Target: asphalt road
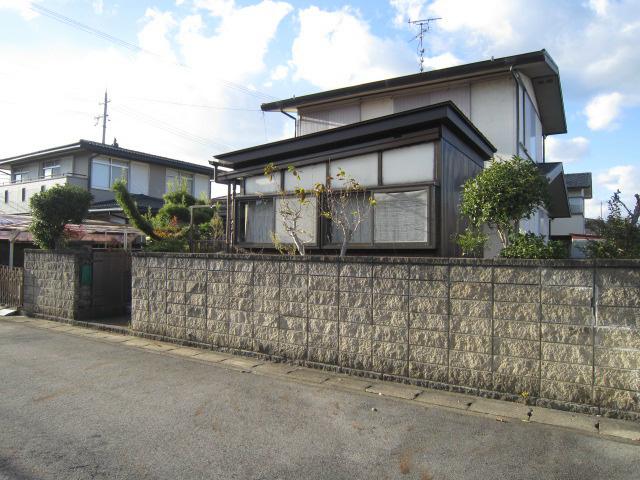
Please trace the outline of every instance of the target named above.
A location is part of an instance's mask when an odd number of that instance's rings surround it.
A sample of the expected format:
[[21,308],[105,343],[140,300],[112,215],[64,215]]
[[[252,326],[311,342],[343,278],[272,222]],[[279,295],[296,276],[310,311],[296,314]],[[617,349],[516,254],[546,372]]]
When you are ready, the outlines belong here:
[[390,398],[371,396],[298,383],[291,380],[235,371],[186,359],[71,335],[0,321],[0,479],[164,478],[169,479],[424,479],[638,479],[640,474],[640,447],[556,427],[512,421],[503,423],[490,418],[438,408],[429,408]]

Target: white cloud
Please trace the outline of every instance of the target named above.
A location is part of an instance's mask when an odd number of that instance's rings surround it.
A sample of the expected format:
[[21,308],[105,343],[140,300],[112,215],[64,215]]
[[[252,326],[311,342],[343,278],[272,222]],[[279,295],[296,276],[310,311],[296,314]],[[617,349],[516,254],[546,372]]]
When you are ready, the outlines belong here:
[[594,177],[593,193],[595,197],[586,204],[586,215],[591,218],[599,218],[602,210],[602,216],[606,217],[608,211],[607,202],[613,193],[620,189],[621,197],[628,207],[632,208],[635,203],[633,195],[640,192],[640,167],[636,165],[618,165],[598,173]]
[[554,136],[548,136],[545,142],[546,156],[548,161],[568,163],[582,161],[589,152],[590,143],[588,139],[581,136],[570,138],[565,138]]
[[285,79],[287,77],[289,70],[287,66],[285,65],[279,65],[273,69],[270,76],[270,79],[273,80],[277,81]]
[[618,91],[605,94],[601,94],[591,99],[585,108],[584,112],[587,117],[587,123],[590,129],[595,130],[601,130],[615,127],[615,122],[620,114],[622,109],[624,97]]
[[609,7],[609,0],[589,0],[589,7],[598,15],[602,16],[606,15]]
[[440,69],[449,67],[461,64],[463,61],[451,53],[447,52],[442,54],[430,57],[424,57],[424,63],[425,69]]
[[94,0],[92,4],[94,12],[98,15],[99,15],[103,14],[104,10],[104,4],[103,0]]
[[32,1],[30,0],[0,0],[0,10],[11,10],[18,13],[26,20],[30,20],[38,16],[38,13],[31,7]]
[[[262,113],[243,109],[254,109],[263,97],[248,86],[260,81],[266,73],[265,54],[278,26],[291,9],[287,3],[264,0],[252,6],[233,8],[228,17],[213,20],[207,15],[203,19],[196,11],[185,17],[157,9],[148,9],[138,31],[139,45],[155,54],[133,52],[113,46],[99,48],[56,44],[56,56],[37,46],[0,43],[2,89],[13,94],[0,96],[0,131],[9,132],[0,144],[0,157],[12,155],[72,142],[80,138],[99,139],[101,132],[92,119],[102,111],[98,104],[107,86],[111,99],[107,141],[117,137],[121,146],[205,164],[213,154],[252,144],[266,136]],[[253,35],[247,37],[239,24],[253,28]],[[278,118],[278,130],[272,127],[273,135],[279,135],[281,122]],[[51,71],[61,72],[56,75],[45,75]]]
[[329,12],[313,6],[299,11],[300,32],[293,42],[290,65],[294,72],[294,80],[305,80],[318,87],[326,89],[386,78],[406,72],[412,63],[411,53],[406,44],[398,44],[390,40],[377,37],[371,33],[368,23],[359,17],[358,13],[349,7]]

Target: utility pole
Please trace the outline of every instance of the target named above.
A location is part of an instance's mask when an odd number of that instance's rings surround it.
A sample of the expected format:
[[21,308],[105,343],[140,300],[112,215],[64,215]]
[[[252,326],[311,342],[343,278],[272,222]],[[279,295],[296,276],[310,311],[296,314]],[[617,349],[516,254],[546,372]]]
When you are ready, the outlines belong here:
[[441,19],[441,17],[436,17],[432,18],[411,21],[410,19],[408,22],[409,24],[418,26],[420,32],[410,41],[419,40],[417,52],[419,56],[419,68],[420,72],[424,72],[424,51],[425,51],[423,43],[425,33],[430,32],[431,23]]
[[102,118],[102,143],[105,144],[106,142],[106,125],[109,117],[108,113],[108,103],[110,103],[108,96],[107,90],[105,90],[104,97],[104,102],[98,104],[104,106],[103,110],[103,114],[95,117],[96,122],[95,125],[97,126]]

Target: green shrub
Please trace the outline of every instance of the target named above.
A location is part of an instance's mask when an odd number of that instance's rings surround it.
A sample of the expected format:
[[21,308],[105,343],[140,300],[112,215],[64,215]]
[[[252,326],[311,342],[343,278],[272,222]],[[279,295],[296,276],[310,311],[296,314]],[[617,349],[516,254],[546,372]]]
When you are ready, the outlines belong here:
[[545,243],[544,237],[536,235],[532,233],[517,233],[510,236],[508,246],[504,247],[500,253],[500,257],[509,258],[536,259],[551,259],[568,258],[567,246],[563,242],[551,240]]
[[48,190],[33,195],[29,201],[33,219],[29,229],[33,236],[35,244],[44,249],[51,249],[59,247],[64,241],[64,233],[65,225],[69,223],[80,224],[86,218],[92,198],[91,194],[86,190],[74,185],[56,185]]
[[130,221],[132,225],[153,239],[157,239],[152,222],[149,221],[150,213],[145,216],[140,213],[136,204],[128,192],[126,181],[119,179],[114,182],[113,189],[116,201]]

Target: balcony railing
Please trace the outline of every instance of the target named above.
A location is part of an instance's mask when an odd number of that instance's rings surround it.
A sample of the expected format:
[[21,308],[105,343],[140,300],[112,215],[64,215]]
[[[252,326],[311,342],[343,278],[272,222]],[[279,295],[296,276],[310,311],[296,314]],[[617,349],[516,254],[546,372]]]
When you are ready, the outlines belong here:
[[28,184],[29,183],[47,181],[52,180],[56,180],[65,178],[69,178],[88,179],[87,175],[85,175],[74,173],[63,173],[63,174],[51,176],[40,176],[36,178],[32,178],[16,181],[12,180],[8,182],[0,183],[0,188],[7,186]]

